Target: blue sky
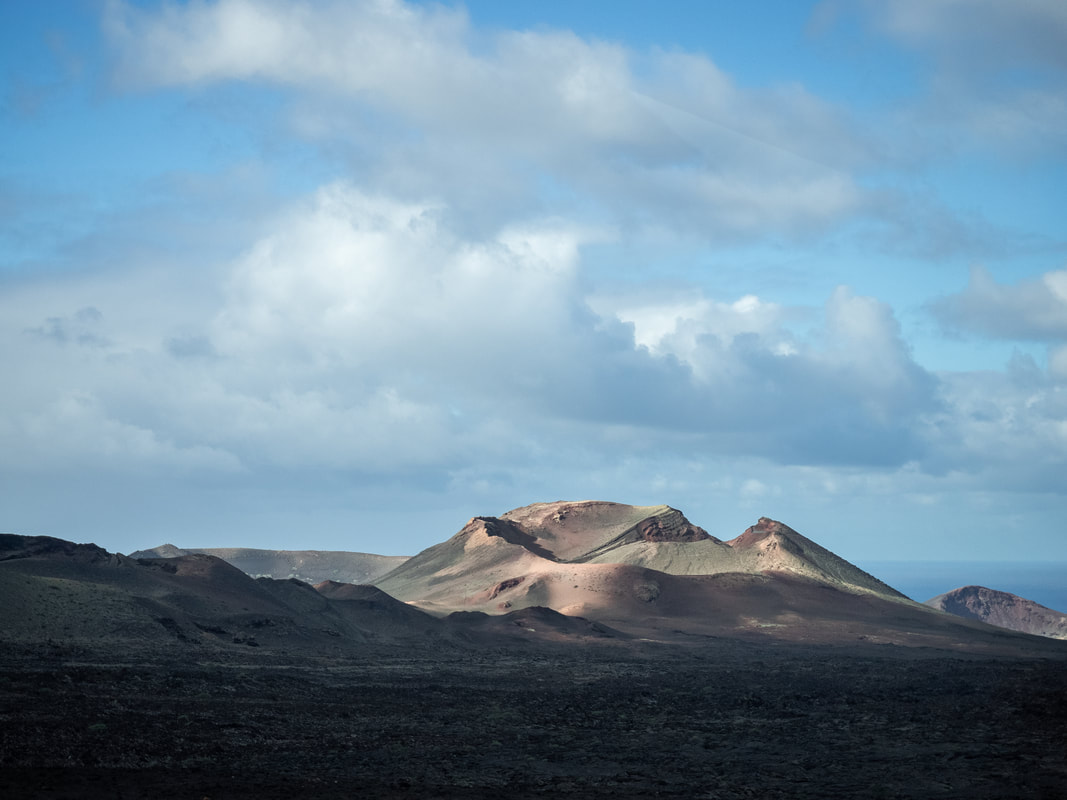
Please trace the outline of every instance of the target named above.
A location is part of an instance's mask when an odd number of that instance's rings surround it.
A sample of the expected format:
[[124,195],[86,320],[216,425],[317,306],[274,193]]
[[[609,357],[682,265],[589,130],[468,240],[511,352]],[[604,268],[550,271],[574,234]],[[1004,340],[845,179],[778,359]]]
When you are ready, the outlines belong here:
[[123,552],[161,543],[411,553],[453,534],[469,518],[544,500],[589,498],[675,506],[720,538],[732,538],[762,515],[778,518],[852,561],[1067,561],[1067,40],[1067,10],[1057,0],[774,3],[366,3],[224,0],[186,3],[8,3],[0,7],[0,453],[0,529],[90,541]]

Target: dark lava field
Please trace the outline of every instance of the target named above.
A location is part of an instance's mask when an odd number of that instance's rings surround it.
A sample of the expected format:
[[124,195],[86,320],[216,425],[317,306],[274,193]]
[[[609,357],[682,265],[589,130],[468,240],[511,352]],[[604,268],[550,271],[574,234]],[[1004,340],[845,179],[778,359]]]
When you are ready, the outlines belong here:
[[398,798],[669,797],[706,798],[1063,798],[1067,794],[1067,662],[1060,659],[986,659],[889,646],[857,648],[722,641],[696,647],[582,644],[528,647],[371,647],[352,656],[299,658],[266,652],[104,651],[53,645],[6,647],[0,656],[0,798],[267,798],[318,797]]

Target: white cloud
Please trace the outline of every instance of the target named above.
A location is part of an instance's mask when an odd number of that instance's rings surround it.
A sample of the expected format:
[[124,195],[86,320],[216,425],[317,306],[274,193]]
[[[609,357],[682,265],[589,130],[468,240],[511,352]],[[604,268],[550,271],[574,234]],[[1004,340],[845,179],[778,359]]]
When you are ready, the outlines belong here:
[[1021,362],[1005,372],[930,375],[914,362],[890,307],[841,286],[820,309],[789,307],[752,294],[722,299],[698,291],[599,293],[586,305],[582,243],[602,235],[553,218],[511,225],[480,239],[455,229],[447,206],[368,194],[339,181],[290,206],[227,267],[211,275],[215,289],[183,296],[184,273],[131,271],[38,282],[0,296],[0,358],[13,365],[0,405],[2,468],[9,486],[26,474],[150,474],[186,487],[200,480],[225,488],[251,480],[279,495],[262,503],[294,504],[361,486],[360,502],[375,503],[373,487],[396,480],[391,498],[462,496],[470,513],[490,513],[548,497],[606,497],[628,502],[673,502],[692,516],[724,525],[716,534],[737,535],[755,514],[776,514],[803,527],[803,509],[901,496],[920,503],[942,492],[1060,491],[1067,471],[1067,400],[1060,385]]
[[[42,407],[55,419],[76,419],[111,457],[179,462],[208,455],[250,469],[462,469],[483,462],[502,465],[575,447],[578,462],[591,447],[622,456],[662,449],[699,460],[709,453],[757,453],[789,463],[898,463],[912,457],[914,422],[933,402],[928,376],[910,360],[888,308],[840,289],[827,302],[824,322],[804,337],[788,330],[790,311],[751,295],[725,302],[694,293],[681,303],[601,297],[587,306],[579,276],[582,243],[602,234],[552,219],[510,225],[485,238],[467,238],[452,228],[446,206],[403,202],[335,182],[275,217],[274,232],[261,237],[215,279],[222,287],[184,297],[182,272],[88,275],[76,283],[34,284],[5,299],[5,348],[21,353],[0,407],[9,419],[30,419]],[[64,427],[40,424],[33,447],[63,453]],[[93,414],[59,415],[69,397],[83,397]],[[9,466],[17,463],[29,440],[11,439]]]
[[[482,375],[542,371],[563,343],[573,340],[579,306],[574,287],[579,244],[589,234],[569,223],[548,222],[508,227],[487,241],[464,240],[450,230],[441,209],[367,195],[341,182],[319,190],[311,202],[278,219],[279,232],[259,240],[237,264],[229,284],[226,304],[213,325],[213,338],[223,353],[255,362],[270,356],[273,369],[289,366],[298,371],[369,369],[452,376],[460,382]],[[510,354],[521,352],[526,362],[519,367]]]
[[1014,285],[999,284],[989,271],[979,266],[971,270],[969,285],[961,292],[938,300],[931,307],[932,311],[945,325],[994,337],[1016,339],[1056,342],[1067,339],[1067,270],[1050,271],[1036,278],[1026,279]]
[[[825,304],[823,324],[802,337],[790,330],[789,318],[802,316],[800,310],[783,308],[750,295],[731,303],[716,302],[695,294],[673,302],[635,296],[616,300],[615,317],[633,326],[635,344],[659,358],[672,358],[689,368],[699,392],[706,393],[705,420],[696,427],[713,430],[746,428],[795,436],[804,427],[812,434],[825,433],[830,441],[836,438],[825,426],[856,424],[863,428],[894,425],[932,407],[933,380],[914,362],[889,307],[873,299],[854,295],[847,287],[839,287]],[[610,300],[601,297],[593,305],[603,315],[610,311]],[[790,447],[784,441],[771,448]],[[814,440],[810,442],[815,452],[820,449]]]
[[[872,149],[836,109],[795,85],[756,90],[741,89],[706,57],[672,52],[635,53],[622,46],[556,31],[482,33],[472,28],[462,11],[386,0],[361,3],[252,2],[223,0],[217,3],[144,10],[113,2],[105,25],[118,55],[117,79],[130,87],[199,86],[228,81],[258,81],[299,90],[302,98],[293,106],[294,130],[347,157],[368,186],[412,198],[447,197],[464,219],[488,219],[484,230],[500,227],[494,209],[550,205],[570,215],[589,212],[589,201],[630,225],[669,225],[705,236],[763,234],[770,228],[793,234],[817,229],[861,210],[865,195],[848,170],[870,160]],[[546,177],[563,191],[545,192]]]
[[1061,384],[1047,380],[1029,359],[1024,359],[1006,372],[945,373],[941,375],[945,412],[930,419],[931,445],[923,461],[924,467],[933,474],[957,473],[967,477],[971,484],[992,491],[1063,492],[1067,487],[1067,389]]
[[827,322],[823,336],[827,344],[826,352],[818,358],[828,368],[841,373],[843,378],[842,392],[855,391],[866,407],[882,419],[890,419],[900,413],[927,405],[925,393],[932,388],[932,380],[914,361],[891,309],[885,304],[873,298],[856,296],[847,287],[838,287],[826,305]]
[[633,326],[633,343],[657,356],[670,355],[688,365],[697,379],[706,381],[712,376],[698,356],[702,340],[709,336],[721,341],[732,341],[741,334],[754,334],[774,342],[771,347],[780,355],[788,355],[796,350],[791,338],[781,327],[786,312],[776,304],[763,301],[755,295],[746,295],[731,303],[713,301],[697,291],[681,295],[675,293],[658,298],[646,291],[637,294],[595,296],[589,300],[590,306],[603,318],[613,317],[619,321]]
[[[32,283],[0,299],[1,355],[13,365],[0,405],[6,473],[64,463],[222,474],[267,470],[419,475],[416,483],[455,481],[483,487],[483,497],[508,486],[556,485],[536,473],[586,469],[611,490],[611,462],[654,465],[664,487],[696,492],[696,476],[718,479],[710,465],[733,457],[816,470],[811,492],[857,488],[851,470],[884,476],[889,486],[905,481],[916,496],[934,493],[930,481],[957,481],[961,487],[1054,487],[1065,468],[1067,409],[1059,350],[1054,351],[1047,374],[1020,362],[1007,372],[929,374],[916,364],[888,305],[840,286],[820,309],[790,307],[753,295],[719,299],[698,291],[597,293],[587,304],[581,273],[583,243],[603,234],[552,218],[510,225],[485,238],[469,238],[453,226],[448,206],[371,195],[339,181],[292,205],[227,268],[211,275],[217,287],[183,296],[183,272],[86,274],[76,281]],[[1054,273],[1017,288],[978,281],[981,319],[1013,321],[1053,340],[1063,280]],[[751,477],[770,488],[789,481]]]
[[83,392],[61,394],[43,407],[12,414],[0,422],[0,471],[11,473],[72,472],[106,469],[127,472],[147,469],[178,470],[189,474],[202,471],[210,473],[230,473],[242,471],[242,465],[233,454],[221,449],[200,444],[180,445],[153,430],[111,417],[101,405],[99,398]]

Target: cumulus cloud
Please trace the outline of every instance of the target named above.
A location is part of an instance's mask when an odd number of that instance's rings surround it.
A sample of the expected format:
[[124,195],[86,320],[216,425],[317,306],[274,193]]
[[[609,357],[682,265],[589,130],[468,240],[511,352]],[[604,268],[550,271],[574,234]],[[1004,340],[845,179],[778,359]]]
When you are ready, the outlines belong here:
[[[665,448],[683,457],[755,452],[779,462],[897,464],[915,456],[916,439],[909,431],[934,400],[929,376],[911,360],[889,308],[839,288],[808,332],[792,333],[786,323],[793,312],[750,295],[729,302],[697,295],[672,308],[666,300],[645,304],[635,297],[598,298],[587,304],[579,272],[583,243],[602,234],[554,218],[508,226],[483,239],[466,238],[450,227],[446,208],[365,193],[344,182],[329,185],[276,217],[275,232],[260,237],[228,268],[214,313],[180,308],[147,279],[139,286],[116,278],[83,288],[96,307],[124,309],[121,313],[74,313],[111,342],[81,355],[52,336],[34,335],[36,359],[21,358],[20,389],[3,397],[4,412],[17,419],[41,408],[36,429],[59,436],[70,408],[92,409],[77,418],[116,454],[125,446],[134,461],[152,452],[215,453],[225,463],[288,469],[451,469],[544,456],[569,441],[581,449],[601,446],[621,457]],[[59,298],[46,286],[10,302],[46,319]],[[29,446],[12,439],[11,453]],[[80,406],[59,400],[80,396]]]
[[582,308],[574,295],[578,249],[585,232],[566,222],[550,222],[505,228],[488,240],[468,240],[454,234],[439,206],[409,204],[359,191],[348,183],[329,185],[278,221],[279,232],[261,239],[236,263],[228,284],[225,306],[212,325],[212,338],[224,353],[250,359],[267,353],[293,359],[316,370],[318,358],[333,368],[393,370],[401,357],[409,370],[454,374],[464,381],[479,373],[505,371],[509,353],[530,350],[529,343],[537,340],[545,354],[527,352],[526,357],[537,359],[538,372],[574,333]]
[[[838,287],[825,305],[822,323],[801,336],[785,324],[790,311],[750,295],[728,304],[696,296],[671,305],[662,301],[642,304],[636,296],[615,309],[616,318],[633,326],[635,343],[658,358],[671,358],[688,367],[695,386],[707,394],[708,428],[761,429],[777,434],[800,435],[817,451],[820,435],[828,447],[838,439],[831,429],[854,414],[853,421],[866,420],[851,432],[862,438],[861,427],[896,424],[932,407],[933,380],[913,361],[890,309],[875,299],[857,296],[846,287]],[[805,419],[796,429],[784,420]],[[599,300],[596,307],[603,309],[605,300]]]
[[[418,394],[420,382],[452,397],[454,409],[481,415],[499,405],[589,425],[617,424],[691,432],[712,437],[721,447],[756,447],[777,458],[802,440],[827,459],[899,459],[900,427],[931,404],[931,379],[913,363],[890,311],[885,305],[840,288],[827,303],[823,325],[802,342],[779,323],[785,312],[750,295],[730,304],[698,297],[673,309],[624,299],[617,308],[603,296],[586,305],[576,278],[582,232],[557,222],[504,230],[491,240],[465,241],[447,228],[439,211],[369,196],[338,184],[318,194],[313,205],[300,208],[280,233],[256,244],[235,270],[228,308],[219,315],[214,336],[221,349],[255,363],[270,363],[273,375],[287,369],[331,377],[373,373]],[[845,442],[865,439],[863,456]],[[490,382],[485,398],[469,388]]]
[[[722,299],[699,291],[602,291],[588,298],[581,274],[584,246],[604,233],[551,217],[503,227],[490,236],[473,238],[452,227],[448,207],[368,193],[338,181],[291,205],[215,277],[220,286],[184,306],[160,276],[89,276],[77,286],[42,282],[0,298],[0,354],[12,365],[9,388],[0,397],[0,470],[11,479],[37,471],[109,471],[233,485],[249,476],[281,493],[314,477],[338,492],[400,480],[405,498],[455,494],[492,509],[574,492],[641,503],[704,495],[768,513],[791,498],[890,493],[894,485],[926,497],[945,481],[957,486],[1055,490],[1062,474],[1067,405],[1053,381],[1021,362],[1005,373],[932,375],[915,362],[889,306],[839,286],[820,308],[790,307],[753,295]],[[107,345],[76,347],[77,325],[87,326]],[[26,331],[48,330],[52,318],[67,338]]]
[[771,348],[783,355],[796,350],[781,325],[788,312],[775,303],[763,301],[755,295],[747,295],[733,302],[715,301],[696,291],[666,293],[657,297],[654,292],[644,291],[639,294],[600,295],[589,298],[590,306],[602,317],[613,317],[619,321],[632,326],[634,344],[658,356],[673,356],[688,365],[697,379],[707,381],[711,376],[704,369],[697,354],[701,341],[710,336],[720,340],[731,340],[742,334],[755,334],[766,340],[776,338]]

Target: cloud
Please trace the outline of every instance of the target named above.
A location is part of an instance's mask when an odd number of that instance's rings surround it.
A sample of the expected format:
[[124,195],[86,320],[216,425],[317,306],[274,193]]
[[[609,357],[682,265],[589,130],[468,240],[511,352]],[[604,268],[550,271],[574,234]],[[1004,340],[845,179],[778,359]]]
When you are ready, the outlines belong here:
[[932,312],[946,326],[995,338],[1052,342],[1061,342],[1067,338],[1067,270],[1051,271],[1038,277],[1024,280],[1014,285],[1004,285],[997,282],[989,271],[981,267],[974,267],[971,271],[969,284],[962,292],[942,298],[931,305]]
[[[706,55],[675,50],[639,50],[558,30],[484,30],[472,25],[462,8],[388,1],[358,3],[224,0],[212,3],[145,8],[110,2],[104,24],[116,58],[115,79],[127,92],[176,87],[208,97],[214,88],[241,81],[281,93],[284,111],[269,133],[307,142],[364,189],[413,203],[439,202],[463,235],[486,237],[513,220],[554,215],[640,235],[679,237],[718,244],[780,237],[799,241],[866,219],[866,247],[937,257],[962,252],[977,254],[1019,245],[1018,236],[948,210],[941,198],[894,189],[887,172],[957,157],[981,130],[983,141],[1015,136],[1035,119],[1058,141],[1057,91],[1003,103],[945,83],[944,97],[917,98],[911,105],[861,117],[812,93],[798,82],[744,87]],[[904,36],[875,10],[868,10],[883,33]]]
[[925,55],[934,65],[935,74],[923,102],[912,110],[914,127],[930,126],[950,152],[980,148],[1038,157],[1063,152],[1067,122],[1067,9],[1058,0],[1023,0],[1006,4],[995,0],[973,0],[967,3],[912,0],[861,3],[877,30]]
[[[257,359],[266,356],[300,359],[314,369],[324,362],[332,369],[394,369],[401,359],[409,372],[450,373],[459,381],[473,380],[481,373],[543,372],[553,353],[575,334],[575,317],[587,314],[573,295],[579,246],[585,236],[595,235],[569,223],[553,221],[508,227],[487,240],[464,240],[447,227],[447,215],[434,205],[405,203],[359,191],[345,182],[321,188],[312,199],[278,220],[280,232],[259,240],[237,263],[228,284],[226,306],[213,324],[212,339],[224,353]],[[533,363],[509,366],[512,352],[523,352]]]
[[173,336],[166,341],[166,350],[176,358],[208,358],[216,355],[214,347],[209,339],[203,335]]
[[1029,356],[1017,356],[1007,370],[941,374],[945,411],[931,420],[930,434],[937,443],[924,460],[924,467],[933,475],[960,474],[987,491],[1062,492],[1067,489],[1067,394],[1063,384],[1046,377]]
[[611,317],[632,326],[634,344],[657,356],[673,356],[690,367],[696,379],[706,381],[712,377],[698,355],[702,342],[711,337],[720,341],[730,341],[743,334],[755,334],[765,340],[773,340],[769,346],[777,353],[784,355],[797,351],[792,338],[781,326],[789,315],[789,311],[753,295],[747,295],[731,303],[714,301],[698,291],[666,293],[659,297],[645,289],[638,294],[603,294],[589,299],[590,306],[602,317]]
[[[449,471],[550,463],[564,451],[573,462],[669,451],[684,459],[752,453],[780,463],[899,464],[917,456],[916,420],[933,407],[932,379],[911,360],[891,311],[883,304],[839,288],[821,309],[791,310],[749,295],[729,302],[694,293],[672,309],[670,298],[600,297],[587,304],[581,272],[583,246],[604,234],[554,217],[506,226],[483,239],[465,236],[451,226],[448,208],[366,193],[339,181],[293,204],[226,269],[199,276],[218,285],[186,296],[182,271],[109,273],[64,282],[30,284],[4,300],[5,347],[20,352],[0,407],[8,419],[36,420],[33,443],[8,430],[11,466],[27,448],[64,453],[63,440],[91,442],[111,460],[152,460],[175,467],[198,457],[252,470]],[[77,322],[100,340],[96,347],[66,347],[82,334]],[[81,439],[66,432],[74,420],[86,430]],[[799,318],[812,321],[811,330],[790,331]],[[99,311],[55,312],[64,306]]]
[[56,342],[63,345],[72,342],[80,346],[91,347],[108,347],[111,343],[107,339],[100,336],[95,332],[102,319],[101,311],[91,306],[80,309],[72,317],[50,317],[42,325],[25,329],[25,334]]
[[[908,254],[990,250],[1003,231],[945,211],[936,195],[893,189],[901,163],[911,170],[972,125],[983,146],[1016,146],[1032,134],[980,114],[1038,107],[1035,125],[1057,125],[1055,54],[1027,56],[1043,78],[1004,83],[1011,47],[980,65],[940,5],[925,18],[918,5],[864,6],[883,32],[927,54],[939,70],[935,88],[903,115],[864,110],[890,133],[884,138],[800,84],[746,85],[702,54],[627,47],[555,30],[479,31],[461,10],[430,4],[223,0],[154,6],[109,2],[105,22],[123,105],[139,92],[177,90],[191,118],[227,103],[230,83],[252,85],[262,103],[253,126],[234,102],[226,124],[283,143],[283,165],[251,157],[214,175],[171,173],[129,191],[143,208],[73,199],[77,221],[43,193],[26,209],[27,187],[0,185],[0,206],[20,258],[79,265],[39,280],[10,276],[0,297],[0,362],[8,365],[0,401],[0,439],[5,476],[59,469],[156,475],[166,487],[204,482],[220,493],[257,486],[243,509],[313,502],[401,504],[479,503],[459,518],[556,496],[596,496],[651,503],[706,496],[709,515],[730,504],[838,504],[875,496],[923,504],[944,491],[1058,491],[1062,488],[1067,368],[1059,272],[1007,287],[979,271],[966,290],[933,306],[946,327],[1050,343],[1047,371],[1020,357],[1003,370],[932,373],[916,361],[892,307],[838,282],[850,243],[881,231]],[[836,232],[794,261],[810,267],[815,251],[838,261],[818,269],[833,282],[804,284],[808,305],[792,304],[782,286],[744,282],[713,291],[762,260],[786,236],[791,246],[829,229]],[[668,290],[649,286],[649,271],[682,260],[692,282]],[[758,242],[730,267],[737,241]],[[910,122],[918,144],[895,145]],[[875,268],[861,258],[843,270]],[[772,268],[794,256],[771,253]],[[950,39],[957,56],[937,55]]]
[[[902,430],[917,416],[934,407],[934,380],[913,361],[890,309],[872,298],[858,297],[846,287],[839,287],[826,303],[821,324],[800,336],[784,323],[795,314],[751,295],[729,304],[692,296],[672,306],[660,300],[643,304],[634,296],[614,311],[619,320],[633,325],[635,343],[659,359],[672,359],[687,367],[700,401],[690,423],[696,428],[729,438],[743,431],[745,443],[786,459],[898,460],[909,438]],[[595,307],[604,309],[606,301],[598,300]]]
[[37,409],[24,409],[6,416],[0,427],[0,471],[10,473],[69,472],[105,470],[130,472],[147,469],[176,470],[187,472],[232,473],[243,469],[238,459],[226,451],[200,444],[180,445],[155,431],[110,416],[97,397],[87,392],[64,392],[60,390],[51,402]]
[[940,58],[953,61],[964,60],[970,68],[994,69],[1023,62],[1036,63],[1067,72],[1067,10],[1058,0],[1021,0],[1008,4],[992,0],[970,0],[966,2],[925,2],[921,0],[891,0],[887,2],[869,2],[869,7],[885,30],[898,37],[937,52]]
[[865,196],[849,170],[872,159],[872,147],[841,112],[796,85],[744,90],[705,56],[659,50],[640,54],[615,43],[583,39],[569,32],[547,30],[484,32],[473,29],[463,11],[387,0],[365,3],[221,2],[145,10],[113,1],[109,6],[105,25],[117,56],[116,79],[128,88],[203,87],[230,81],[258,82],[299,93],[291,108],[291,130],[345,159],[366,187],[421,202],[426,197],[446,198],[458,219],[482,221],[481,233],[500,227],[500,212],[591,214],[591,205],[628,225],[680,228],[704,237],[764,235],[769,228],[791,235],[816,230],[862,210]]
[[[720,298],[696,289],[589,291],[583,272],[585,248],[606,234],[553,216],[507,225],[482,238],[467,234],[442,202],[409,202],[337,181],[285,207],[229,263],[200,275],[193,295],[182,294],[188,274],[180,269],[146,272],[137,260],[114,272],[28,283],[0,296],[0,359],[11,365],[0,401],[0,449],[5,480],[17,481],[29,474],[155,476],[170,494],[206,482],[217,492],[242,492],[242,515],[302,503],[396,503],[443,504],[448,497],[463,498],[467,515],[557,496],[611,497],[630,502],[699,502],[692,511],[717,519],[723,503],[766,514],[846,496],[922,498],[944,490],[1061,491],[1067,409],[1057,384],[1022,360],[1005,372],[931,374],[916,364],[890,306],[840,286],[819,307],[795,307],[753,295]],[[76,347],[81,324],[107,345]]]
[[[218,316],[212,337],[223,354],[244,362],[270,364],[271,376],[293,372],[332,383],[371,377],[430,402],[422,386],[447,397],[461,416],[500,415],[499,408],[521,409],[528,419],[555,419],[597,428],[607,424],[693,432],[727,448],[758,448],[772,457],[895,460],[908,439],[900,429],[933,401],[930,377],[912,362],[888,307],[841,288],[827,302],[824,326],[802,342],[779,324],[785,312],[752,296],[728,304],[699,297],[672,310],[624,298],[619,308],[603,297],[586,306],[577,277],[582,231],[556,221],[503,230],[490,240],[466,241],[448,228],[441,210],[370,196],[339,183],[322,191],[281,225],[285,231],[258,242],[240,262],[231,283],[228,307]],[[851,445],[863,440],[865,454]],[[470,389],[486,385],[486,396]]]
[[1048,355],[1048,370],[1050,375],[1056,380],[1067,383],[1067,344],[1062,344],[1054,347],[1050,347]]
[[924,464],[932,474],[965,474],[989,491],[1063,492],[1067,487],[1067,329],[1067,271],[1053,271],[1013,284],[999,284],[988,270],[974,266],[965,290],[930,303],[930,311],[947,329],[997,339],[1048,343],[1047,369],[1042,370],[1031,356],[1017,352],[1003,370],[939,373],[944,413],[933,416],[928,434],[934,443]]

